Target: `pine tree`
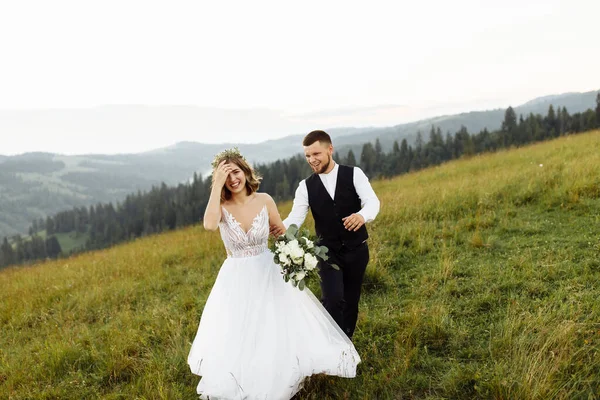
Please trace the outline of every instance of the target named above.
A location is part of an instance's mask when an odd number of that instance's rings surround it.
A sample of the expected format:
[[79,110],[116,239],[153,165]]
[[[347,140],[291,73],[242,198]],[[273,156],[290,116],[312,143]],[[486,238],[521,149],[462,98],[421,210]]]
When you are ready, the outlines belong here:
[[346,159],[346,165],[351,166],[356,166],[357,164],[355,156],[351,148],[348,152]]
[[52,217],[48,216],[45,223],[46,231],[47,235],[51,235],[55,233],[55,225],[54,221]]
[[410,170],[418,170],[424,167],[423,162],[423,142],[422,135],[421,131],[418,131],[416,137],[415,143],[415,147],[411,161]]
[[335,151],[333,155],[333,159],[340,164],[345,164],[344,160],[341,158],[339,152]]
[[37,235],[32,235],[31,239],[32,259],[43,259],[47,257],[47,252],[46,248],[45,241],[44,239]]
[[526,136],[526,126],[525,121],[522,114],[520,114],[519,117],[519,121],[516,132],[516,144],[521,145],[527,143]]
[[502,146],[507,147],[511,145],[516,144],[517,124],[517,119],[516,114],[513,108],[509,106],[505,112],[505,117],[501,127],[502,139]]
[[557,121],[556,116],[553,105],[550,105],[549,108],[547,116],[545,120],[545,126],[547,134],[546,137],[554,137],[558,136]]
[[7,238],[5,237],[1,246],[0,247],[0,251],[2,254],[2,262],[0,266],[6,266],[11,265],[16,262],[15,257],[15,255],[12,247]]
[[51,236],[46,239],[45,243],[46,251],[48,257],[55,258],[60,254],[62,250],[60,244],[57,239],[56,236]]
[[566,107],[563,106],[562,110],[560,112],[561,118],[563,125],[563,133],[567,134],[571,132],[571,125],[570,121],[571,117],[567,111]]
[[380,142],[379,138],[377,138],[375,144],[375,149],[376,161],[377,165],[381,165],[381,164],[383,160],[384,156],[381,143]]
[[377,158],[374,146],[370,143],[364,143],[361,154],[361,161],[360,165],[365,174],[371,178],[373,178],[376,172],[375,167],[376,169],[376,162]]
[[399,167],[399,173],[405,173],[409,171],[410,167],[409,151],[407,142],[406,138],[403,138],[403,139],[400,146],[400,151],[399,156],[400,160]]

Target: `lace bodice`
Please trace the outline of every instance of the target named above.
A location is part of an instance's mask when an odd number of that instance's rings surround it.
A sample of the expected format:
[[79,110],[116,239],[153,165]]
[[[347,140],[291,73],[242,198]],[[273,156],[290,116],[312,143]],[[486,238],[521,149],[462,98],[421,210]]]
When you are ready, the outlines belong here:
[[236,258],[249,257],[260,254],[267,250],[268,246],[269,226],[269,219],[266,204],[259,212],[254,219],[248,232],[245,232],[235,217],[222,206],[222,218],[219,224],[219,230],[227,252],[227,256]]

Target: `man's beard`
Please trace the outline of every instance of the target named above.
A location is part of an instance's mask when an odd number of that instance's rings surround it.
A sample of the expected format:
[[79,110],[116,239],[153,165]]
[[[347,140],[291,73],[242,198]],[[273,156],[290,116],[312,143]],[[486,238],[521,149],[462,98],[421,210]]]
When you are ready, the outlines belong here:
[[332,159],[331,156],[328,155],[328,159],[327,163],[322,166],[318,171],[315,171],[315,173],[320,174],[324,173],[329,167],[331,163]]

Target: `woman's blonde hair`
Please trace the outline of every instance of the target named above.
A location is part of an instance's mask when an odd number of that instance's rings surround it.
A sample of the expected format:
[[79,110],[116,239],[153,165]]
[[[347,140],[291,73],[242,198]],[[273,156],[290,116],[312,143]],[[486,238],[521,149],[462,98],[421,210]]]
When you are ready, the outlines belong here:
[[[228,164],[231,163],[236,164],[244,173],[246,180],[245,186],[247,195],[250,195],[258,190],[262,177],[256,173],[256,172],[253,168],[241,154],[237,148],[224,151],[218,154],[215,157],[212,164],[213,166],[212,183],[214,186],[214,171],[224,159]],[[222,189],[220,198],[221,202],[227,201],[231,199],[232,195],[231,191],[224,185]]]

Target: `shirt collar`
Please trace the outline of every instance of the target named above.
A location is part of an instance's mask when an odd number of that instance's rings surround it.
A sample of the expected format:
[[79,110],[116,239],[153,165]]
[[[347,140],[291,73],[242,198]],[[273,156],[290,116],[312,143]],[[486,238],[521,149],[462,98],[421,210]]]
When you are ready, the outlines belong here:
[[325,178],[333,176],[337,176],[338,166],[339,166],[336,162],[332,160],[335,164],[333,169],[328,173],[325,173],[319,174],[320,176]]

